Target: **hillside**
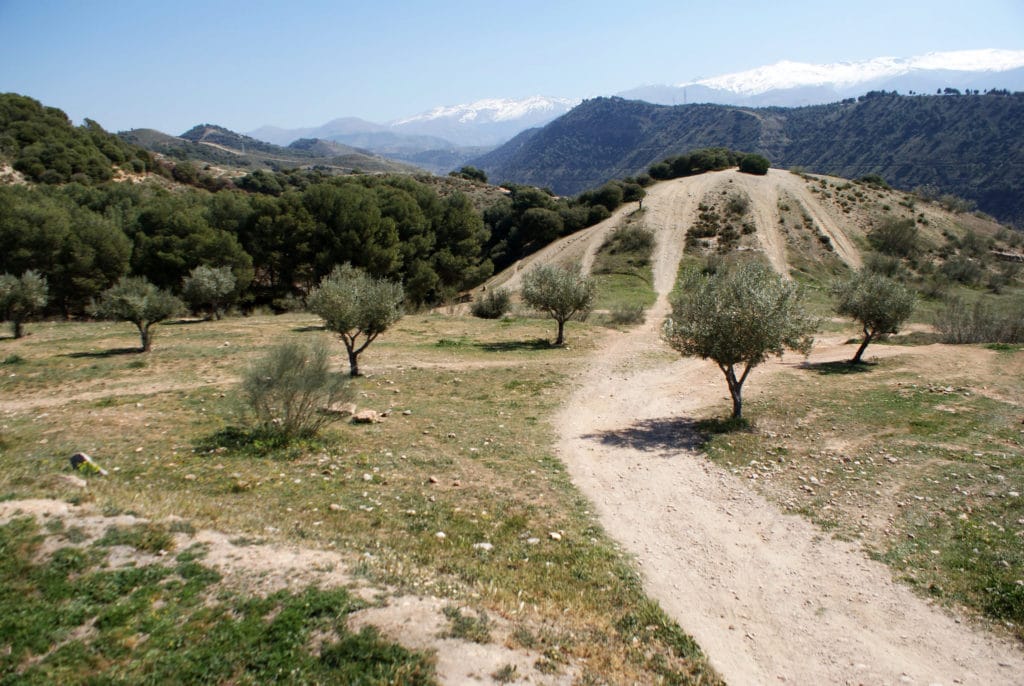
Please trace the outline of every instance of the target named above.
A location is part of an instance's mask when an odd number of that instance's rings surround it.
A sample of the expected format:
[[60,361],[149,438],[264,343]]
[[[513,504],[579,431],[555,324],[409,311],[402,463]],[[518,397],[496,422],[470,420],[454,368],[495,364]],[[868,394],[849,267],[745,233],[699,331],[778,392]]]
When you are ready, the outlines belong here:
[[975,95],[915,96],[875,93],[833,104],[798,108],[745,108],[715,105],[664,106],[615,98],[593,98],[541,129],[525,132],[500,148],[472,161],[492,178],[550,187],[558,194],[572,194],[614,178],[637,174],[662,158],[700,147],[721,146],[767,155],[775,167],[803,166],[810,171],[854,178],[877,173],[898,188],[932,187],[939,193],[950,193],[976,202],[979,208],[1003,221],[1024,226],[1024,194],[1021,189],[1024,154],[1024,95],[1000,93]]
[[155,169],[154,160],[148,152],[107,132],[95,122],[87,119],[83,126],[75,127],[61,109],[44,106],[34,99],[13,93],[0,94],[0,161],[4,161],[29,180],[49,184],[57,184],[75,181],[87,184],[112,180],[118,170],[138,173]]
[[194,127],[179,137],[148,129],[137,129],[117,134],[125,141],[177,160],[209,164],[238,170],[308,168],[318,168],[326,171],[345,172],[356,170],[371,172],[413,173],[419,170],[412,165],[394,161],[357,148],[331,141],[316,139],[300,139],[285,147],[258,140],[215,125],[203,124]]

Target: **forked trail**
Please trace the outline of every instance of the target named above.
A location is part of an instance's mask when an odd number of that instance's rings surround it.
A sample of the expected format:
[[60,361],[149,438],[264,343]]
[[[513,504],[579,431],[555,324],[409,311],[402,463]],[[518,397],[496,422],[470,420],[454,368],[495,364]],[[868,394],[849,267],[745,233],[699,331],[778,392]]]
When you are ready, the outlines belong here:
[[[604,527],[639,563],[648,593],[697,640],[721,674],[730,684],[1024,684],[1024,656],[1016,646],[955,620],[951,614],[929,605],[892,579],[888,568],[867,558],[855,545],[834,540],[800,517],[785,514],[733,476],[697,454],[688,417],[711,402],[726,408],[724,380],[712,362],[677,359],[657,336],[683,245],[681,230],[691,222],[701,196],[716,181],[713,174],[655,186],[646,200],[645,222],[658,236],[654,278],[659,297],[644,325],[626,334],[611,334],[607,345],[594,357],[556,423],[561,434],[559,450],[575,482],[594,504]],[[753,385],[762,384],[772,373],[770,364],[753,372]]]

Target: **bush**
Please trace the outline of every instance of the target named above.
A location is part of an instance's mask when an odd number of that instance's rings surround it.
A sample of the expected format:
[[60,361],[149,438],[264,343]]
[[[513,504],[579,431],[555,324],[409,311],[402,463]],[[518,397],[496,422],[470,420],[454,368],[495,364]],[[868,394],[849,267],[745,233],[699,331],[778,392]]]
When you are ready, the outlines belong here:
[[998,311],[979,300],[972,308],[957,298],[950,300],[945,308],[936,314],[935,325],[941,336],[941,342],[955,344],[980,343],[1024,343],[1024,304],[1019,303],[1003,311]]
[[508,291],[502,288],[498,288],[487,292],[481,299],[474,302],[471,307],[471,312],[473,316],[485,319],[499,319],[505,315],[510,309],[511,305],[511,297]]
[[314,436],[331,417],[324,409],[347,396],[347,386],[343,377],[329,371],[329,354],[326,345],[320,342],[308,346],[291,341],[271,349],[266,356],[254,363],[245,373],[241,389],[244,399],[256,422],[258,430],[268,435],[287,439]]
[[903,219],[889,218],[883,224],[871,231],[868,237],[869,241],[875,249],[884,254],[899,257],[910,257],[916,254],[919,249],[918,243],[919,239],[918,230],[913,219]]
[[747,154],[742,157],[739,162],[739,171],[745,173],[759,175],[766,175],[770,166],[770,162],[766,157],[755,154]]
[[864,270],[894,279],[907,273],[901,260],[895,257],[884,255],[877,253],[869,253],[865,256],[864,265]]
[[944,263],[940,269],[941,274],[951,281],[956,281],[967,285],[971,285],[976,283],[980,280],[983,273],[982,267],[977,261],[962,255],[958,255]]
[[634,305],[632,306],[625,306],[613,309],[610,312],[607,321],[611,326],[627,326],[640,324],[644,322],[646,317],[644,305]]

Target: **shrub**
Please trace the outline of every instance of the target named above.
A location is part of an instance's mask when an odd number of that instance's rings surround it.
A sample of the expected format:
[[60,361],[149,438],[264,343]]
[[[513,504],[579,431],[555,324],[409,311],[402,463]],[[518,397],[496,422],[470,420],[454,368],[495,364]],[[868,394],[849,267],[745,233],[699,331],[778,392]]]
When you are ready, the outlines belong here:
[[969,285],[977,283],[981,278],[983,271],[981,266],[977,261],[962,255],[957,255],[943,264],[940,271],[947,279]]
[[332,416],[322,411],[337,401],[346,398],[348,388],[342,376],[329,371],[329,354],[326,345],[320,342],[306,346],[294,341],[273,348],[247,370],[243,378],[241,390],[245,401],[252,413],[259,431],[288,439],[314,436]]
[[473,316],[485,319],[499,319],[505,315],[510,309],[511,305],[511,297],[508,291],[503,288],[499,288],[486,292],[481,299],[474,302],[471,307],[471,312]]
[[651,231],[638,226],[625,226],[614,231],[601,248],[607,247],[610,254],[634,253],[643,258],[645,262],[649,259],[655,247],[655,240],[654,235]]
[[770,166],[770,162],[766,157],[755,154],[747,154],[742,157],[739,162],[739,171],[745,173],[760,175],[766,175]]
[[903,219],[889,218],[878,227],[869,233],[868,237],[869,241],[875,249],[884,254],[899,257],[910,257],[918,252],[919,232],[913,219]]
[[611,310],[608,317],[608,323],[613,326],[629,326],[643,323],[645,320],[645,309],[643,305],[635,305],[616,308]]
[[978,343],[1024,343],[1024,303],[1018,303],[1001,312],[980,301],[971,308],[958,298],[953,298],[947,304],[945,308],[936,314],[935,325],[940,334],[942,342],[955,344]]
[[877,253],[869,253],[865,256],[864,265],[864,270],[891,278],[895,278],[905,273],[906,271],[901,260],[895,257],[890,256]]

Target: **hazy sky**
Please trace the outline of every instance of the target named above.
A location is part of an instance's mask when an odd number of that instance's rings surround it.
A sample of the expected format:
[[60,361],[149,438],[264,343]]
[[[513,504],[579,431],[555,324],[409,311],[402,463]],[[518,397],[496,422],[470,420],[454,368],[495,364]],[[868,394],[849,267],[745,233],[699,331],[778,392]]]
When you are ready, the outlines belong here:
[[18,92],[65,110],[76,123],[89,116],[111,131],[150,126],[176,135],[199,123],[214,123],[245,132],[264,124],[292,127],[318,125],[338,116],[356,116],[380,123],[429,109],[492,97],[518,98],[533,95],[588,97],[613,94],[642,84],[677,83],[756,67],[782,60],[830,62],[885,56],[906,57],[936,51],[988,48],[1024,49],[1024,0],[747,1],[619,0],[615,2],[446,0],[394,2],[389,0],[202,1],[0,0],[0,92]]

